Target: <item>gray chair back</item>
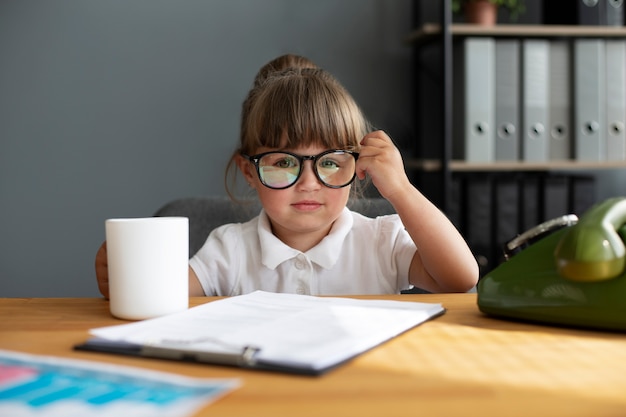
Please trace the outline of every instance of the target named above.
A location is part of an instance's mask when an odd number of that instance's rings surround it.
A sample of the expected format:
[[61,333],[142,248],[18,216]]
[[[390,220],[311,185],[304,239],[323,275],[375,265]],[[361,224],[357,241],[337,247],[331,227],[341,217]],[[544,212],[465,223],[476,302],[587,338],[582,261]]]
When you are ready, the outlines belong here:
[[[212,230],[224,224],[245,222],[258,215],[261,209],[260,203],[256,200],[252,200],[238,203],[233,201],[229,197],[218,196],[214,197],[197,197],[177,199],[166,204],[156,211],[155,216],[181,216],[189,218],[189,257],[193,256],[201,247]],[[374,217],[382,215],[395,213],[392,205],[386,200],[382,198],[362,198],[349,201],[348,207],[369,217]]]

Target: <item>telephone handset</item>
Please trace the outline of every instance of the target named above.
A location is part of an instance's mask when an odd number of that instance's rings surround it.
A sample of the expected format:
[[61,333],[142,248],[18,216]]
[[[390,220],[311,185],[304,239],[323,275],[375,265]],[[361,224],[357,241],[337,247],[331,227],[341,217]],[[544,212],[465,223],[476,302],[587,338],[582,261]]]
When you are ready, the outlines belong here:
[[572,215],[564,216],[542,224],[517,237],[505,245],[505,261],[479,280],[477,288],[479,309],[486,313],[508,318],[522,319],[557,324],[618,330],[626,330],[626,197],[609,199],[592,207],[579,219]]
[[597,281],[613,278],[623,273],[626,261],[626,250],[623,237],[619,235],[619,230],[626,224],[626,198],[613,198],[593,207],[581,218],[577,224],[569,229],[560,240],[555,251],[555,257],[560,275],[571,280],[586,282]]

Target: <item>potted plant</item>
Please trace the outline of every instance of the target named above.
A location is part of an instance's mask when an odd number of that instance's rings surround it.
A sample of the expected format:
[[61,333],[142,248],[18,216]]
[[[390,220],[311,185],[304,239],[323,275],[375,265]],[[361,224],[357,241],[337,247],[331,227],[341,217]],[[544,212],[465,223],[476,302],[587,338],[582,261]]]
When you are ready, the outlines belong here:
[[467,23],[475,23],[489,25],[494,25],[497,20],[497,14],[498,8],[502,8],[507,9],[512,20],[516,20],[520,13],[523,13],[525,9],[524,0],[452,0],[452,11],[455,13],[464,13]]

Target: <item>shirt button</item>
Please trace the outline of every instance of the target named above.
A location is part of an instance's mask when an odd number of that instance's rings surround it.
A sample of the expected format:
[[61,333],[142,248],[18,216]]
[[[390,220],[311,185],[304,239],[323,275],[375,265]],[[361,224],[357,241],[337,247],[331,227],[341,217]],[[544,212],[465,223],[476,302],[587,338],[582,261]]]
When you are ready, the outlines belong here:
[[296,261],[295,265],[296,269],[301,270],[305,268],[305,266],[304,262],[298,261]]

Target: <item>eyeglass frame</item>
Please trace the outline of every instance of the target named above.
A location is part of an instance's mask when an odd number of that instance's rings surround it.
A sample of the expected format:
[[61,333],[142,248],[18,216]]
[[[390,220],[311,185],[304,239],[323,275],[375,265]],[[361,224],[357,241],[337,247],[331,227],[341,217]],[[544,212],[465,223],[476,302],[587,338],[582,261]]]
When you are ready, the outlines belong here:
[[[356,162],[360,154],[359,152],[349,150],[337,149],[331,149],[322,152],[316,155],[300,155],[287,151],[270,151],[257,154],[251,156],[244,153],[239,154],[254,164],[260,182],[267,188],[278,190],[286,189],[296,184],[301,177],[304,167],[304,162],[308,160],[312,161],[312,168],[316,177],[320,182],[320,183],[329,188],[336,189],[344,188],[352,183],[356,176]],[[282,154],[280,153],[289,155],[294,157],[298,160],[300,167],[298,174],[292,183],[283,187],[274,187],[267,184],[263,179],[260,171],[259,162],[261,158],[269,154]],[[343,185],[329,185],[321,178],[318,172],[316,163],[318,159],[328,154],[337,153],[339,152],[352,155],[355,161],[355,171],[349,181]]]

